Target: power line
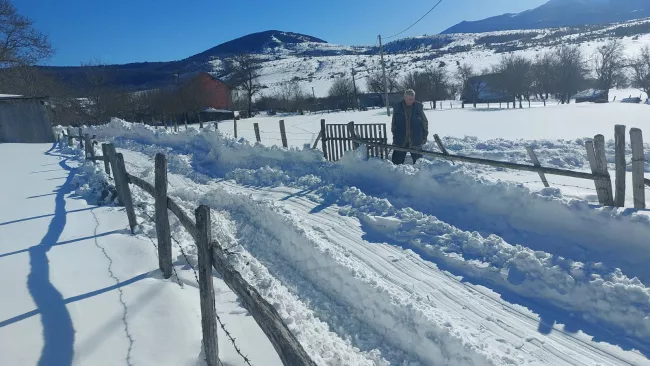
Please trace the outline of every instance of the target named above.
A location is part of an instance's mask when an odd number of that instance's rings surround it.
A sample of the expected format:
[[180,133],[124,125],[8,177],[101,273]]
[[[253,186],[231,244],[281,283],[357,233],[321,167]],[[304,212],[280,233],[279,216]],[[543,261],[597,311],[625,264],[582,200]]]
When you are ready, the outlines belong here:
[[422,20],[436,8],[444,0],[439,0],[432,8],[419,19],[414,23],[402,31],[394,35],[388,37],[384,37],[384,39],[390,39],[398,36],[402,34],[410,29],[417,24]]

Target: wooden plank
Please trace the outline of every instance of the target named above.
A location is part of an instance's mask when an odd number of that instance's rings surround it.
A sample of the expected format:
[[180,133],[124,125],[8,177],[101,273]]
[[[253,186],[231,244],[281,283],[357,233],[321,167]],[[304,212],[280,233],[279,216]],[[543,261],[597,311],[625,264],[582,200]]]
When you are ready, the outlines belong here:
[[633,185],[634,207],[637,209],[646,209],[645,198],[645,194],[644,181],[645,183],[644,172],[645,158],[643,148],[643,142],[642,131],[637,128],[632,128],[630,131],[630,140],[632,148],[632,177]]
[[212,254],[211,216],[209,207],[202,205],[195,210],[196,226],[198,236],[196,238],[198,261],[198,269],[202,332],[203,338],[202,340],[207,366],[216,366],[220,365],[218,354],[218,346],[215,299],[212,270],[213,265]]
[[327,145],[327,138],[328,136],[326,132],[326,123],[325,119],[321,119],[320,124],[321,122],[321,130],[320,134],[321,140],[322,145],[323,155],[326,160],[328,160]]
[[110,176],[111,172],[110,165],[110,161],[108,157],[107,148],[107,144],[103,143],[105,144],[100,145],[102,146],[102,152],[103,156],[102,156],[104,163],[105,171],[108,176]]
[[128,183],[129,179],[126,170],[123,155],[120,153],[115,154],[116,168],[113,175],[121,177],[119,179],[122,184],[120,184],[121,196],[126,210],[130,228],[133,235],[137,224],[135,212],[132,198],[130,189]]
[[[597,167],[596,158],[594,147],[594,141],[585,141],[585,147],[587,152],[587,156],[590,166],[592,173],[596,174],[600,173]],[[605,205],[606,199],[606,190],[601,179],[596,179],[594,181],[596,189],[599,202],[601,205]]]
[[318,134],[316,139],[312,147],[312,150],[316,149],[316,148],[318,145],[318,143],[321,138],[322,132],[318,132],[320,133]]
[[339,132],[337,128],[337,124],[332,126],[333,132],[334,137],[335,135],[335,140],[333,140],[334,146],[334,156],[336,161],[340,160],[340,151],[341,137],[339,136]]
[[[526,149],[531,160],[533,164],[534,165],[539,167],[541,165],[532,147],[528,146],[527,145]],[[545,174],[540,172],[541,173],[538,173],[545,187],[550,187],[550,186],[546,178]]]
[[90,136],[89,134],[84,134],[83,139],[85,143],[84,147],[84,151],[85,157],[86,159],[90,158],[90,151],[91,147]]
[[259,144],[261,141],[260,134],[259,125],[258,123],[254,123],[254,128],[256,139],[256,140]]
[[[442,153],[431,151],[399,147],[387,144],[375,142],[371,142],[370,144],[399,151],[409,152],[434,157],[438,157],[454,161],[458,161],[498,167],[517,170],[536,172],[543,172],[547,174],[551,174],[583,179],[594,180],[601,177],[599,174],[594,174],[544,167],[537,167],[530,165],[498,161],[480,158],[469,157],[460,155],[446,155]],[[355,134],[351,138],[358,143],[365,143]],[[354,132],[355,125],[351,122],[347,127]]]
[[276,309],[260,295],[258,291],[249,284],[245,280],[238,271],[234,269],[228,260],[220,244],[216,242],[212,245],[213,265],[215,269],[222,277],[224,281],[233,292],[237,295],[243,306],[249,311],[253,318],[270,341],[284,365],[315,366],[315,364],[282,319]]
[[285,125],[284,120],[279,120],[280,130],[282,143],[284,148],[288,148]]
[[180,223],[188,232],[192,236],[195,241],[198,235],[195,224],[191,218],[186,214],[176,202],[171,199],[172,198],[167,197],[167,206],[170,211],[178,218]]
[[107,146],[107,152],[109,160],[113,173],[114,182],[117,194],[118,204],[123,206],[124,202],[122,197],[122,193],[121,186],[123,184],[120,179],[123,178],[117,174],[116,152],[114,144],[110,143]]
[[336,152],[336,136],[334,132],[334,126],[332,125],[328,125],[328,134],[330,137],[328,147],[329,149],[330,161],[336,161],[337,159],[335,152]]
[[170,278],[172,274],[172,248],[171,233],[168,214],[167,199],[168,182],[167,177],[167,163],[166,156],[159,152],[155,157],[155,189],[154,193],[155,203],[155,223],[158,242],[159,266],[164,278]]
[[609,174],[606,157],[606,153],[605,140],[603,134],[599,134],[594,137],[594,150],[596,158],[596,166],[599,173],[607,177],[608,178],[602,178],[602,185],[605,195],[605,206],[614,206],[614,198],[611,179]]
[[338,136],[340,140],[338,141],[339,155],[339,161],[343,156],[345,152],[345,148],[344,146],[345,142],[344,138],[343,129],[341,125],[337,125],[337,136]]
[[154,186],[144,180],[143,179],[133,175],[127,173],[128,182],[140,188],[146,192],[153,197],[157,196],[155,190]]
[[83,127],[78,127],[78,134],[77,138],[79,141],[79,147],[80,149],[84,149],[83,133],[82,128]]
[[[377,141],[375,140],[376,136],[376,126],[374,123],[373,125],[369,125],[369,136],[372,141]],[[369,156],[375,157],[377,156],[376,151],[377,153],[376,146],[369,146],[370,150]]]
[[625,158],[626,143],[625,138],[626,126],[622,125],[615,125],[615,155],[616,173],[615,184],[616,188],[615,193],[615,205],[618,207],[624,207],[625,203],[626,181],[626,156]]

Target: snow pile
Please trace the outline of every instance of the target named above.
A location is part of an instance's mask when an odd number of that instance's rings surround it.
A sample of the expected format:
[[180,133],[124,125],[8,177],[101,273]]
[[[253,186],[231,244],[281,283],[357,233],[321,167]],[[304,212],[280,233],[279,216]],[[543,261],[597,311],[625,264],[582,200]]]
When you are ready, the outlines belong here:
[[[379,160],[363,161],[355,154],[347,154],[340,164],[322,162],[312,151],[284,150],[255,146],[225,138],[208,130],[172,134],[140,126],[136,130],[114,131],[117,144],[151,155],[162,146],[169,147],[170,171],[196,176],[229,177],[243,184],[259,186],[286,185],[311,190],[315,199],[350,207],[352,211],[343,210],[342,214],[353,214],[371,227],[375,217],[391,217],[397,220],[387,236],[427,255],[440,260],[467,275],[485,278],[497,286],[530,298],[543,299],[565,309],[579,313],[589,321],[601,321],[634,337],[650,335],[648,290],[639,279],[626,276],[637,276],[645,281],[649,281],[647,238],[650,234],[650,220],[645,216],[611,208],[590,207],[585,201],[565,199],[558,189],[547,189],[535,195],[520,185],[483,181],[467,166],[438,161],[426,161],[415,166],[395,166]],[[299,254],[311,246],[301,245],[281,250],[293,263],[310,263],[308,254]],[[221,207],[225,204],[216,199],[209,202]],[[303,234],[288,242],[306,240]],[[320,273],[312,282],[323,281]],[[304,273],[309,273],[309,264],[305,264]],[[196,195],[187,199],[199,200]]]
[[[525,297],[544,301],[583,316],[585,320],[601,326],[606,323],[610,327],[634,337],[641,339],[650,335],[650,290],[637,278],[630,278],[624,275],[621,270],[609,268],[601,263],[588,262],[584,263],[541,251],[536,251],[520,245],[512,245],[495,235],[483,236],[477,232],[463,231],[436,218],[410,208],[397,209],[387,200],[366,195],[357,188],[326,185],[314,190],[311,197],[323,201],[329,201],[343,207],[340,211],[342,215],[356,216],[364,224],[388,238],[403,244],[408,248],[420,253],[424,258],[442,262],[465,276],[487,280],[493,285]],[[266,167],[257,171],[238,171],[237,178],[250,183],[256,180],[264,182],[275,177],[282,179],[285,175]]]

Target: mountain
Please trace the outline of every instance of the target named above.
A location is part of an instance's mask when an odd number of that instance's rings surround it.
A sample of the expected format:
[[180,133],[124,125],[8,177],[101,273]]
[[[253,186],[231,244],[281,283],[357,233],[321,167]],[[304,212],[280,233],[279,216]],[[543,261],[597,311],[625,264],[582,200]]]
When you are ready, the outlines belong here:
[[550,0],[549,2],[534,9],[515,14],[505,14],[477,21],[464,21],[442,32],[443,34],[462,33],[478,33],[509,30],[528,29],[538,29],[588,25],[595,25],[618,22],[650,17],[650,0]]
[[[172,83],[175,79],[174,75],[178,73],[186,73],[202,70],[215,71],[218,75],[221,70],[218,66],[221,60],[234,55],[243,53],[260,55],[261,61],[267,61],[282,56],[331,56],[364,52],[366,48],[331,45],[322,39],[297,33],[274,30],[269,30],[244,36],[221,44],[205,51],[182,60],[166,62],[150,62],[132,63],[120,65],[104,65],[100,66],[105,79],[111,85],[134,90],[139,90],[159,87]],[[43,66],[39,68],[46,74],[57,78],[69,84],[83,88],[85,68],[76,66],[64,67]],[[90,67],[96,69],[99,67]]]

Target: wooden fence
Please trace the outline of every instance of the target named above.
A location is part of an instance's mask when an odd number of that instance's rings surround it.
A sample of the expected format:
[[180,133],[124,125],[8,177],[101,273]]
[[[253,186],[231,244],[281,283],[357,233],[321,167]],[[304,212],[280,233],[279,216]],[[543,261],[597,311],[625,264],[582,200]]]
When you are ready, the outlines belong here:
[[127,172],[122,153],[117,153],[113,144],[102,144],[103,156],[96,156],[89,134],[82,135],[80,130],[79,136],[64,135],[71,147],[73,140],[79,140],[85,151],[86,159],[96,162],[102,161],[107,174],[112,174],[118,196],[119,203],[125,207],[132,234],[137,226],[135,210],[129,185],[136,185],[155,199],[155,222],[158,246],[159,266],[164,278],[170,278],[172,274],[172,246],[168,212],[172,212],[193,238],[198,248],[198,267],[203,345],[208,366],[222,365],[218,358],[218,349],[215,298],[213,284],[212,267],[218,272],[231,290],[237,294],[243,306],[248,310],[274,347],[284,365],[315,365],[302,346],[296,339],[273,306],[264,299],[241,275],[229,262],[226,254],[219,242],[211,237],[211,217],[209,207],[202,205],[194,211],[194,220],[184,212],[181,208],[167,193],[167,163],[166,156],[160,153],[155,156],[155,180],[153,185]]
[[[545,186],[549,186],[545,174],[557,175],[590,180],[594,181],[600,205],[623,207],[625,200],[625,183],[627,166],[625,155],[625,126],[619,125],[615,126],[616,197],[613,192],[611,178],[607,166],[604,136],[599,134],[585,143],[588,159],[592,172],[590,173],[545,167],[541,166],[532,148],[526,149],[534,165],[521,164],[449,154],[444,147],[438,135],[433,135],[436,143],[441,152],[437,152],[411,148],[400,147],[364,138],[356,133],[357,128],[354,122],[347,123],[347,128],[350,139],[358,145],[372,146],[381,149],[402,151],[451,160],[517,170],[537,172]],[[645,162],[642,133],[639,128],[631,128],[630,133],[632,152],[632,172],[634,207],[638,209],[645,209],[645,186],[650,186],[650,179],[644,178],[644,166]]]
[[[357,148],[351,136],[358,136],[366,141],[373,142],[379,144],[386,145],[388,140],[387,137],[386,124],[357,124],[353,125],[354,129],[352,135],[346,124],[326,124],[324,118],[321,121],[321,131],[314,145],[316,147],[319,137],[322,143],[323,154],[325,158],[330,161],[337,161],[341,159],[346,152]],[[374,146],[368,146],[367,152],[369,156],[383,159],[388,157],[388,149],[379,145]]]

